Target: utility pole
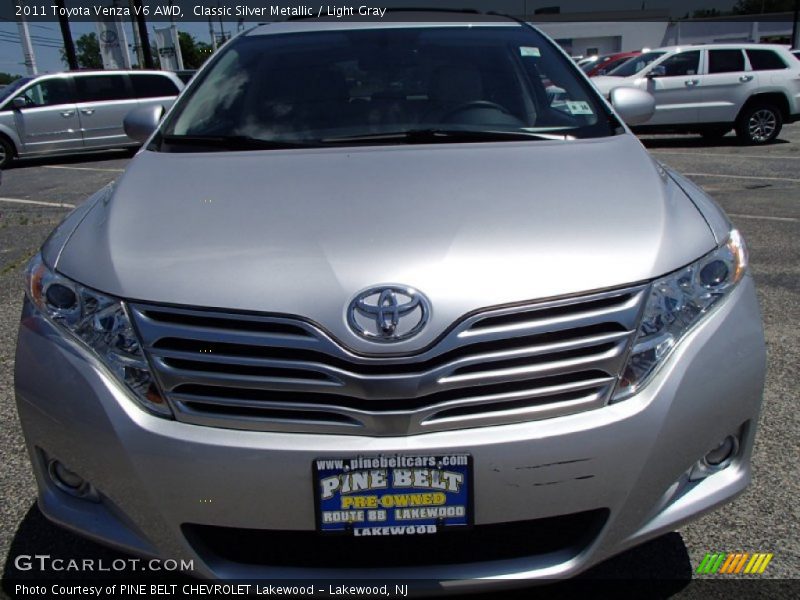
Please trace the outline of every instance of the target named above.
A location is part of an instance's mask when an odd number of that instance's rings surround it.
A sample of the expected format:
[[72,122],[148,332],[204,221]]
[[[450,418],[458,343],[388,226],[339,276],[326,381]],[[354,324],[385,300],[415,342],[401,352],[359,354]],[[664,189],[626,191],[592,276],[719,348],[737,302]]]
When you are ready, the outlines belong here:
[[58,9],[59,15],[59,24],[62,35],[65,53],[68,65],[70,70],[78,70],[79,66],[77,60],[75,49],[64,5],[64,0],[53,0],[54,6]]
[[794,6],[793,17],[792,48],[796,50],[800,48],[800,0],[795,0]]
[[133,0],[128,0],[131,24],[133,35],[133,47],[137,60],[137,66],[139,69],[143,68],[144,60],[142,52],[142,47],[137,24],[135,12],[133,9]]
[[211,39],[212,49],[213,53],[217,51],[217,46],[216,37],[214,32],[212,20],[211,16],[208,17],[209,28],[209,32]]
[[142,47],[143,65],[145,69],[154,69],[154,63],[148,35],[145,17],[142,8],[142,0],[132,0],[135,10],[140,42]]
[[[221,11],[217,14],[219,14],[219,18],[218,18],[220,29],[220,43],[223,44],[225,43],[225,36],[223,26],[222,16],[222,12]],[[217,7],[219,10],[219,0],[217,0]]]
[[[19,33],[22,45],[24,62],[28,75],[31,76],[37,75],[38,72],[30,36],[28,24],[24,16],[20,16],[18,20],[18,25]],[[22,7],[22,0],[16,0],[16,5]]]

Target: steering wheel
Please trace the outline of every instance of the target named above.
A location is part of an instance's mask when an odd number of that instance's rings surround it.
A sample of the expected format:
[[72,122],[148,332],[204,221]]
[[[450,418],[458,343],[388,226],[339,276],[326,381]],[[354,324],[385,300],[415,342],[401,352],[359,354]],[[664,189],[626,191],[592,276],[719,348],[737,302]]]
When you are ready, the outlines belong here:
[[474,100],[459,105],[445,112],[440,118],[443,121],[453,117],[455,115],[462,112],[475,109],[489,109],[497,111],[509,116],[516,118],[507,108],[495,102],[484,100]]

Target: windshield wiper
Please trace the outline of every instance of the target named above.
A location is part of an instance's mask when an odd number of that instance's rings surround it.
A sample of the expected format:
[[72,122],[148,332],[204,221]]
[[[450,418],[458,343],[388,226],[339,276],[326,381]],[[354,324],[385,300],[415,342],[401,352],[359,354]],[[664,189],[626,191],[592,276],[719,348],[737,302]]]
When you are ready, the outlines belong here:
[[241,135],[226,136],[204,135],[163,135],[160,140],[169,145],[176,145],[227,150],[283,149],[308,147],[314,144],[287,140],[274,139],[276,140],[255,138]]
[[390,132],[384,132],[324,138],[317,140],[323,144],[353,143],[366,142],[396,142],[407,143],[470,142],[516,140],[565,140],[570,138],[566,135],[519,130],[515,131],[431,128],[427,129],[414,129]]

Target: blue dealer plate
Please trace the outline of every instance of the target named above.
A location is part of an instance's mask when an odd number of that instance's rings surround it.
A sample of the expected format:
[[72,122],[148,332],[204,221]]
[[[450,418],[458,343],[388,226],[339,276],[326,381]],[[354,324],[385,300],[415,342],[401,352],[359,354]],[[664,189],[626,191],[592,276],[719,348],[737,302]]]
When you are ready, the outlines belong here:
[[351,533],[357,537],[437,533],[443,529],[469,526],[471,522],[471,456],[464,454],[450,455],[398,455],[346,458],[321,458],[313,461],[313,471],[317,530],[328,533]]

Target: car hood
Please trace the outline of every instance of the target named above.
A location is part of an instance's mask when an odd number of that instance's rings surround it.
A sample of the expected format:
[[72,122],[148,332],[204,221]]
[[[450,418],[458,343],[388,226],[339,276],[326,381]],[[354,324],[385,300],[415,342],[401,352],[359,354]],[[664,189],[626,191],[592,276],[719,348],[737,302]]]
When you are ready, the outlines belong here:
[[[90,209],[61,250],[55,267],[63,274],[102,292],[140,301],[298,315],[318,323],[346,346],[364,353],[414,351],[427,346],[464,314],[481,308],[616,287],[654,278],[691,262],[715,246],[714,236],[696,207],[632,135],[586,140],[451,144],[200,153],[138,153],[112,191]],[[345,310],[357,292],[382,284],[404,284],[426,294],[432,307],[429,325],[413,339],[387,345],[362,340],[348,329]]]
[[590,80],[601,93],[602,95],[607,96],[612,89],[619,87],[635,87],[635,78],[611,76],[604,75],[592,77]]

